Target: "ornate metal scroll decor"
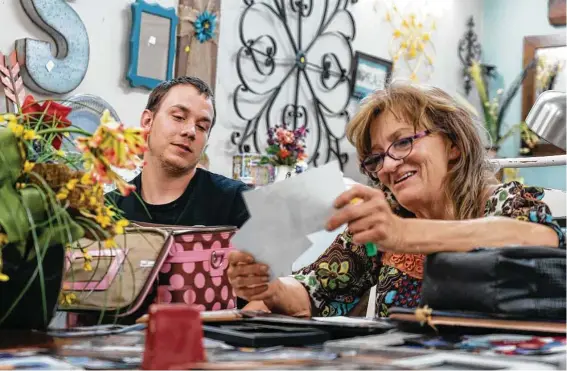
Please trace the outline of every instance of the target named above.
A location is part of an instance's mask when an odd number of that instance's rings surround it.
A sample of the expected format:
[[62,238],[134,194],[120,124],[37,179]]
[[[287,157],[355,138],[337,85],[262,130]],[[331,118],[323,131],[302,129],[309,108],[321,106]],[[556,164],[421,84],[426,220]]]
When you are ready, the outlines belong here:
[[[349,119],[347,108],[351,94],[350,72],[353,61],[353,52],[351,43],[355,36],[355,23],[351,13],[347,10],[348,0],[277,0],[265,1],[243,0],[245,7],[240,19],[238,33],[241,45],[236,57],[236,69],[240,82],[233,93],[233,103],[236,115],[246,123],[244,127],[232,133],[231,141],[242,152],[254,151],[261,153],[267,145],[267,129],[282,124],[294,129],[304,126],[309,130],[307,146],[310,164],[314,166],[337,159],[342,169],[349,156],[341,151],[340,142],[345,136],[344,129]],[[273,25],[269,30],[258,26],[253,17],[259,15],[268,18]],[[324,38],[329,41],[322,48]]]
[[467,30],[464,35],[459,41],[458,48],[458,54],[462,64],[463,64],[463,71],[464,89],[466,94],[469,94],[472,86],[471,83],[471,77],[469,71],[469,69],[473,61],[480,61],[482,53],[481,45],[478,40],[478,37],[474,30],[475,24],[472,15],[467,22]]

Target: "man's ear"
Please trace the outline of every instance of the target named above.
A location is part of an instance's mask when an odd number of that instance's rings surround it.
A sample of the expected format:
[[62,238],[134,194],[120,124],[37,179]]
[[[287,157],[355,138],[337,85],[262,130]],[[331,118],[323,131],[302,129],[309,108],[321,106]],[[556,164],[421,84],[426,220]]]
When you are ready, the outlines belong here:
[[153,112],[147,109],[145,109],[142,114],[140,124],[141,127],[149,131],[151,128],[153,121]]

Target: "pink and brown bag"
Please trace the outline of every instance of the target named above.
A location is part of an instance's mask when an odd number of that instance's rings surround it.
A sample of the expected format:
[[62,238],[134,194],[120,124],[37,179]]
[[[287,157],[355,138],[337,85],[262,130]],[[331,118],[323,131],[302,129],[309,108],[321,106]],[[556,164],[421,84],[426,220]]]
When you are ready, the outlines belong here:
[[93,270],[88,272],[83,269],[84,258],[81,252],[68,254],[63,286],[64,293],[74,294],[75,302],[60,306],[60,310],[83,314],[122,318],[130,316],[149,306],[152,302],[163,303],[181,303],[192,304],[202,310],[232,309],[236,307],[236,298],[227,276],[228,254],[232,249],[230,239],[236,231],[235,227],[226,226],[208,227],[201,226],[191,227],[156,225],[145,223],[138,223],[116,238],[117,248],[105,249],[99,242],[86,239],[80,241],[82,247],[86,248],[93,259],[91,263]]

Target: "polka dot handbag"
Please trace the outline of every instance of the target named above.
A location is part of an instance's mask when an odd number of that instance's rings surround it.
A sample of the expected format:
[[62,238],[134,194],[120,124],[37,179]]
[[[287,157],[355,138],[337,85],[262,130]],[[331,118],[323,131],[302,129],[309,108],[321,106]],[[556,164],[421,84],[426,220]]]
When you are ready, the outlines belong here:
[[166,258],[159,272],[157,303],[184,303],[194,305],[201,310],[210,310],[231,309],[236,307],[236,297],[229,283],[227,274],[228,262],[228,255],[231,250],[230,239],[237,230],[233,227],[194,227],[188,228],[176,227],[171,235],[173,240]]

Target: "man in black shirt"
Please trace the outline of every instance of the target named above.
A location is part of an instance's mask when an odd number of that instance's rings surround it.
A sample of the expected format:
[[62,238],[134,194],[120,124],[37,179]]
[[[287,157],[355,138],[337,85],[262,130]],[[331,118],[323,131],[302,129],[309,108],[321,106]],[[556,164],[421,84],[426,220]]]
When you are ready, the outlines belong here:
[[141,126],[149,130],[148,143],[148,150],[144,155],[145,164],[141,173],[130,182],[136,186],[136,190],[126,197],[115,195],[110,196],[127,219],[134,221],[186,226],[201,225],[209,226],[226,225],[241,227],[249,216],[241,193],[248,188],[245,184],[197,167],[215,121],[214,99],[210,88],[198,78],[183,76],[162,83],[151,92],[147,105],[141,117]]

